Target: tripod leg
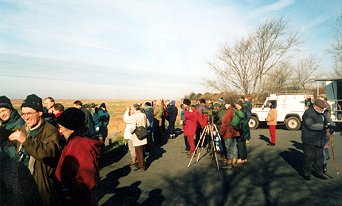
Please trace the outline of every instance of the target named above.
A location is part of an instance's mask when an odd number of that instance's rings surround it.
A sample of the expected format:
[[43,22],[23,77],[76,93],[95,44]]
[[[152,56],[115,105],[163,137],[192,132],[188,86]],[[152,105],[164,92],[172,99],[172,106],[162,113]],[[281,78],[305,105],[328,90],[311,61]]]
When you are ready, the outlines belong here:
[[201,139],[200,137],[199,144],[201,141],[201,146],[198,154],[197,159],[196,161],[198,162],[201,156],[201,152],[204,145],[206,139],[206,135],[207,135],[209,131],[209,127],[205,127],[202,132]]
[[[200,145],[203,138],[203,137],[208,129],[207,126],[206,126],[203,131],[201,135],[200,134],[200,139],[197,144],[195,149],[194,153],[193,153],[188,165],[189,168],[191,163],[193,159],[193,158],[197,151],[199,146]],[[198,159],[197,157],[197,163],[198,161],[199,157]],[[199,153],[200,155],[200,152]]]
[[211,141],[210,139],[212,147],[213,157],[215,160],[217,167],[218,171],[220,169],[219,165],[216,150],[217,152],[215,143],[214,138],[214,134],[213,130],[215,125],[216,124],[213,124],[214,126],[211,127],[211,131],[210,136],[211,134]]

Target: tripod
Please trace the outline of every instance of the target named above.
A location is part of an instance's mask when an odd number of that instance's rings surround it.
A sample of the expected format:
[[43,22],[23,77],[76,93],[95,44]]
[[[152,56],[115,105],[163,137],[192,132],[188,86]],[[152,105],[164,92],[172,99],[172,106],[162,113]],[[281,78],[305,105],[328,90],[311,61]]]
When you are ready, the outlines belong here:
[[[197,151],[198,151],[196,162],[199,162],[201,155],[201,151],[204,145],[206,138],[207,134],[210,138],[208,149],[209,151],[210,149],[209,155],[212,156],[213,160],[215,160],[217,167],[218,171],[219,169],[219,164],[218,162],[217,153],[215,153],[219,150],[218,145],[215,144],[215,141],[221,141],[221,138],[219,134],[218,130],[216,126],[213,122],[209,122],[204,128],[201,134],[200,133],[200,138],[195,148],[195,152],[193,153],[188,165],[189,168],[190,166],[192,161]],[[201,146],[201,147],[198,146],[202,145]],[[215,138],[216,136],[216,140]],[[198,150],[199,148],[199,152]]]

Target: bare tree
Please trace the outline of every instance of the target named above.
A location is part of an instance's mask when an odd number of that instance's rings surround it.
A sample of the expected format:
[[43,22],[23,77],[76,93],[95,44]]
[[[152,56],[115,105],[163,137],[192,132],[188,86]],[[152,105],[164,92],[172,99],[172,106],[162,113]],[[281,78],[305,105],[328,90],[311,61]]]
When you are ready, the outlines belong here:
[[218,55],[218,63],[209,63],[209,67],[215,72],[218,81],[207,81],[208,85],[221,91],[230,91],[235,90],[244,94],[252,94],[257,98],[262,91],[262,85],[264,77],[272,69],[282,61],[287,59],[289,51],[299,43],[299,35],[296,33],[292,34],[287,32],[287,24],[283,18],[268,20],[263,24],[253,33],[245,39],[242,39],[236,42],[235,46],[224,45]]
[[264,77],[264,81],[262,83],[262,89],[263,91],[267,91],[269,93],[275,93],[282,92],[286,90],[291,89],[292,84],[291,83],[291,78],[293,71],[292,72],[293,69],[289,62],[284,62],[280,63]]
[[335,40],[332,46],[332,51],[334,55],[335,61],[335,74],[340,77],[342,77],[342,14],[340,14],[337,19],[336,29]]
[[296,85],[297,85],[298,89],[307,90],[307,85],[311,84],[310,79],[317,69],[318,69],[319,65],[319,60],[317,60],[313,57],[310,57],[299,61],[296,68],[293,71],[293,84]]

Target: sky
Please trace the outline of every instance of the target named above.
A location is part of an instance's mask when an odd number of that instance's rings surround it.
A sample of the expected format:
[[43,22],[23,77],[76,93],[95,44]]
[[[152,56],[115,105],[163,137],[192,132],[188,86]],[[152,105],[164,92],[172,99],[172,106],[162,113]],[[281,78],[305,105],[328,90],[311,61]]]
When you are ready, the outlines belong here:
[[342,1],[338,0],[188,0],[106,0],[72,0],[37,1],[24,0],[0,0],[0,95],[5,95],[10,98],[24,98],[28,95],[34,93],[43,98],[49,96],[59,99],[177,99],[193,92],[214,92],[202,83],[207,79],[216,79],[208,64],[216,60],[219,50],[224,44],[233,45],[237,40],[246,36],[268,19],[284,17],[288,24],[289,31],[300,32],[302,43],[299,57],[313,55],[321,61],[320,71],[332,71],[333,58],[329,53],[334,37],[337,16],[342,13]]

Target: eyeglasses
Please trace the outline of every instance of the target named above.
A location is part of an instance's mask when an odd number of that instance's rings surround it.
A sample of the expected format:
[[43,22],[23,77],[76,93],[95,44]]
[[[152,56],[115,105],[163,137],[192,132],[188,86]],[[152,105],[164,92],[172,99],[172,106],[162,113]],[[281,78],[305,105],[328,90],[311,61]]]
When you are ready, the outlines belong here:
[[21,116],[25,118],[25,117],[29,117],[29,118],[33,116],[35,114],[39,112],[30,112],[28,113],[21,113]]

